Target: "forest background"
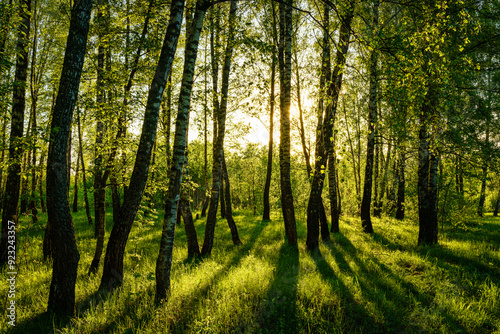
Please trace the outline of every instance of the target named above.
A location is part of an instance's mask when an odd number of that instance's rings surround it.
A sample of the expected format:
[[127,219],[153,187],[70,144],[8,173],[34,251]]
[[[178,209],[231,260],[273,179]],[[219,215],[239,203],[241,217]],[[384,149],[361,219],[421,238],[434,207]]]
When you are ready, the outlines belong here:
[[[7,0],[0,2],[0,91],[1,125],[0,182],[2,209],[2,235],[0,241],[0,263],[5,270],[20,267],[21,236],[25,255],[32,246],[48,272],[53,269],[47,308],[59,317],[75,316],[79,297],[75,289],[81,269],[97,281],[98,298],[124,285],[132,261],[140,261],[144,250],[137,247],[147,228],[156,230],[156,262],[148,277],[155,281],[154,303],[166,303],[171,293],[170,276],[175,255],[199,260],[209,258],[221,237],[215,229],[218,214],[228,222],[234,247],[244,247],[251,236],[243,234],[261,216],[263,224],[280,221],[276,234],[285,237],[285,256],[294,259],[294,249],[318,255],[326,245],[355,240],[357,232],[376,236],[389,228],[413,228],[403,249],[415,251],[436,247],[447,231],[467,231],[483,224],[498,224],[486,214],[496,217],[500,208],[499,115],[499,33],[500,3],[496,1],[218,1],[147,1],[83,0],[75,1]],[[498,295],[497,278],[499,255],[487,255],[488,292]],[[498,306],[493,306],[476,328],[498,328]],[[186,241],[182,256],[174,248],[174,239]],[[498,243],[485,246],[487,252],[498,253]],[[84,249],[88,257],[83,270],[80,258]],[[81,228],[92,232],[81,240]],[[204,229],[203,244],[198,245],[198,237]],[[31,312],[20,317],[28,324]],[[184,225],[184,231],[174,231],[177,225]]]

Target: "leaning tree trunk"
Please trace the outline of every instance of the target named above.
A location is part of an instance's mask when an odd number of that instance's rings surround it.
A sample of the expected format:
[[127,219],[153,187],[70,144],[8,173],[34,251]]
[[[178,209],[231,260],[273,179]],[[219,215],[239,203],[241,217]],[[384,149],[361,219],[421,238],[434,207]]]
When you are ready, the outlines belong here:
[[324,98],[326,82],[327,78],[330,78],[331,72],[330,66],[329,25],[329,5],[324,4],[324,18],[323,25],[324,29],[323,36],[322,71],[320,79],[320,89],[321,95],[319,103],[318,120],[316,135],[316,154],[314,172],[311,182],[311,188],[307,210],[307,237],[306,244],[309,250],[315,250],[319,245],[319,222],[322,215],[321,208],[323,204],[321,196],[325,175],[325,171],[327,163],[327,153],[325,149],[325,132],[326,128],[323,120],[330,117],[327,115],[323,116],[324,110],[324,103],[326,99]]
[[201,253],[203,255],[207,255],[211,253],[213,245],[216,220],[217,206],[219,198],[219,194],[221,170],[221,166],[224,144],[225,126],[229,85],[229,81],[233,49],[236,20],[236,1],[232,0],[229,15],[229,28],[225,52],[222,76],[221,99],[218,110],[217,121],[217,140],[214,144],[213,153],[212,184],[211,199],[206,224],[204,241]]
[[290,109],[291,87],[291,58],[292,24],[292,10],[293,0],[287,0],[280,4],[280,37],[278,54],[280,71],[280,144],[279,148],[280,156],[280,173],[281,195],[281,202],[285,228],[286,237],[289,244],[294,245],[297,243],[297,234],[293,198],[290,176]]
[[438,226],[437,219],[436,200],[435,196],[437,191],[437,158],[430,151],[430,138],[428,130],[428,124],[432,111],[432,105],[436,103],[436,97],[432,87],[429,87],[422,106],[420,115],[419,146],[418,185],[419,219],[419,229],[418,244],[438,244]]
[[[378,58],[378,52],[375,46],[371,54],[370,61],[370,89],[369,104],[368,127],[367,152],[367,157],[365,169],[365,174],[362,200],[361,207],[361,222],[364,233],[374,233],[371,218],[371,203],[372,191],[373,171],[375,136],[375,125],[377,121],[377,100],[378,72],[377,68]],[[379,0],[374,0],[373,26],[375,30],[378,28],[378,16]]]
[[225,198],[226,208],[226,219],[231,232],[232,240],[234,245],[242,244],[241,240],[240,240],[236,224],[233,218],[231,198],[230,187],[230,183],[226,163],[225,156],[223,152],[222,159],[222,174],[225,181],[225,193],[223,194]]
[[47,196],[48,218],[52,227],[53,261],[53,272],[48,303],[48,309],[59,315],[73,315],[75,311],[75,287],[78,264],[80,256],[77,248],[73,223],[69,207],[68,192],[69,180],[67,176],[67,167],[68,141],[73,113],[78,93],[80,81],[86,50],[86,45],[92,6],[92,0],[83,0],[76,2],[72,10],[68,37],[57,97],[52,117],[47,165]]
[[268,150],[268,156],[267,163],[266,176],[264,188],[263,201],[263,220],[270,220],[270,189],[272,173],[273,144],[274,119],[275,89],[275,57],[273,56],[272,64],[271,69],[271,81],[270,114],[269,139]]
[[[124,88],[123,111],[118,119],[118,128],[114,139],[112,143],[111,149],[105,165],[99,175],[99,183],[101,187],[101,191],[98,195],[98,208],[96,202],[96,210],[99,208],[100,215],[95,217],[96,221],[95,229],[97,233],[97,240],[94,258],[89,269],[89,273],[95,273],[98,269],[103,248],[105,231],[105,208],[106,184],[109,177],[113,170],[114,162],[121,140],[126,136],[126,122],[125,118],[129,95],[134,77],[138,69],[138,64],[148,27],[151,10],[154,2],[150,0],[148,9],[139,41],[139,46],[134,57],[128,79]],[[125,226],[130,222],[130,228],[137,212],[134,208],[138,201],[137,208],[143,195],[142,179],[147,180],[148,176],[139,176],[134,180],[137,184],[140,190],[139,196],[132,196],[130,203],[131,207],[127,209],[125,214],[126,218],[122,217],[123,209],[126,205],[125,200],[120,205],[120,200],[117,189],[116,181],[113,174],[113,205],[114,203],[113,217],[114,227],[120,225],[124,218],[126,221]],[[109,10],[105,6],[106,16],[104,19],[105,28],[105,33],[109,33]],[[121,235],[124,244],[119,247],[125,247],[129,232]],[[158,122],[159,105],[157,110],[153,112],[156,125]],[[150,160],[150,156],[145,167],[146,173],[149,168]],[[151,154],[151,149],[147,147],[145,154]],[[151,128],[147,127],[150,132],[145,135],[151,137]],[[137,166],[139,155],[139,150],[135,161]],[[165,87],[161,88],[160,103],[161,105],[161,96]],[[156,128],[153,135],[153,144],[156,133]],[[129,187],[133,185],[131,178]],[[109,51],[105,54],[110,58]],[[104,289],[101,283],[100,289]],[[145,114],[145,123],[147,118]],[[100,219],[98,227],[98,218]],[[146,109],[149,109],[147,104]]]
[[[195,65],[200,35],[206,10],[204,7],[204,0],[198,0],[196,6],[195,16],[188,30],[185,52],[184,63],[184,69],[179,98],[172,157],[169,178],[169,186],[165,203],[165,210],[162,234],[159,253],[156,265],[156,286],[155,301],[159,302],[166,299],[170,289],[170,273],[172,260],[177,212],[177,205],[182,178],[182,172],[188,127],[189,110]],[[177,4],[180,10],[179,25],[179,31],[182,18],[182,11],[184,3],[180,0]]]
[[342,84],[343,72],[346,62],[347,53],[348,51],[352,20],[354,15],[354,1],[350,1],[344,15],[340,29],[338,46],[335,63],[328,90],[328,96],[329,102],[327,105],[327,113],[330,119],[326,120],[324,124],[328,127],[325,133],[325,139],[328,163],[328,172],[329,190],[331,210],[331,217],[332,225],[331,230],[334,234],[339,232],[339,219],[340,209],[338,192],[336,164],[336,158],[334,143],[330,140],[335,136],[333,131],[338,102]]
[[16,85],[14,85],[11,121],[11,128],[9,144],[9,154],[7,178],[6,182],[2,216],[2,223],[0,241],[0,267],[8,263],[8,250],[9,246],[16,246],[15,237],[12,241],[12,232],[9,227],[18,225],[18,206],[21,177],[21,159],[23,155],[23,147],[22,143],[25,106],[25,95],[27,78],[28,60],[28,49],[30,25],[31,0],[22,0],[20,8],[20,20],[18,28],[17,51],[15,78]]
[[[112,290],[121,284],[123,280],[123,260],[126,244],[138,209],[142,199],[148,176],[148,171],[152,153],[152,147],[155,139],[160,107],[163,94],[171,68],[174,57],[181,25],[184,6],[184,0],[176,0],[171,3],[170,18],[160,55],[148,96],[142,130],[134,167],[129,185],[124,194],[124,200],[119,213],[119,224],[114,225],[108,241],[104,263],[103,273],[99,290]],[[181,150],[184,151],[184,145]]]
[[[330,79],[326,87],[325,110],[325,115],[323,120],[321,137],[323,137],[324,155],[321,159],[316,161],[308,207],[308,237],[307,245],[310,250],[314,249],[318,247],[319,231],[318,225],[320,212],[314,209],[314,203],[319,203],[321,197],[322,179],[324,179],[324,167],[328,161],[329,192],[330,196],[332,226],[331,231],[335,233],[339,232],[339,226],[337,200],[336,171],[336,158],[332,139],[334,135],[334,124],[342,82],[343,71],[349,46],[350,30],[353,14],[353,5],[351,2],[349,7],[342,17],[338,45],[340,46],[337,50],[335,64],[329,79],[329,70],[326,74],[326,80]],[[330,37],[324,36],[325,40]]]

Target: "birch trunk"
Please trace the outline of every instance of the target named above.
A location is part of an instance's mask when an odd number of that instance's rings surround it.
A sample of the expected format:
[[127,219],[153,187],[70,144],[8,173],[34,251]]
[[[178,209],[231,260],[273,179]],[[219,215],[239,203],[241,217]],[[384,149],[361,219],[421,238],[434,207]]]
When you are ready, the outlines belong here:
[[280,12],[280,37],[278,54],[280,71],[280,144],[279,148],[280,160],[281,203],[284,221],[286,238],[290,245],[295,245],[297,242],[297,237],[296,222],[290,176],[290,116],[291,94],[291,58],[292,24],[292,12],[293,0],[287,0],[279,4]]
[[[125,190],[123,203],[119,213],[119,224],[114,225],[107,245],[102,277],[99,290],[112,290],[121,284],[123,280],[123,260],[126,244],[145,189],[152,152],[152,147],[155,140],[161,102],[174,57],[181,26],[184,4],[184,0],[177,0],[172,2],[170,10],[170,18],[158,62],[148,95],[143,125],[135,162],[129,185]],[[181,149],[183,152],[185,144]]]
[[229,16],[229,28],[226,48],[225,53],[222,77],[221,98],[218,112],[217,123],[217,141],[214,145],[213,152],[213,161],[212,176],[213,174],[211,197],[205,231],[205,236],[201,254],[204,255],[210,254],[213,246],[216,220],[217,206],[219,198],[219,194],[221,170],[224,142],[226,116],[229,85],[229,80],[233,49],[236,19],[236,1],[231,1]]

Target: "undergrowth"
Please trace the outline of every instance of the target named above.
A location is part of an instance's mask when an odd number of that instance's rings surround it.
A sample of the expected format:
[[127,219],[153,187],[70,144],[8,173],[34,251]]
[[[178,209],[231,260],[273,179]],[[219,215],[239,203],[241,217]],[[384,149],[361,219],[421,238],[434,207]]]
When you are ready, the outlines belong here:
[[[232,246],[229,229],[223,219],[217,222],[215,243],[212,255],[202,259],[187,260],[186,239],[183,226],[177,227],[172,272],[172,290],[169,300],[159,306],[154,305],[155,266],[161,231],[161,218],[154,223],[134,226],[127,246],[124,285],[110,296],[96,294],[102,271],[102,259],[99,274],[91,276],[87,274],[94,250],[93,226],[88,226],[83,211],[74,216],[76,236],[81,257],[76,288],[77,316],[63,324],[46,312],[51,275],[51,261],[43,261],[42,248],[44,215],[37,226],[29,224],[29,217],[24,217],[18,228],[16,298],[17,316],[15,328],[7,325],[7,273],[0,273],[1,331],[25,333],[457,333],[500,333],[500,220],[491,216],[440,227],[440,246],[416,247],[418,225],[411,221],[398,221],[391,218],[373,219],[375,234],[368,235],[361,232],[359,219],[345,217],[341,222],[341,233],[333,235],[331,242],[321,243],[318,251],[312,254],[305,249],[305,222],[298,221],[299,242],[297,248],[284,243],[284,226],[277,214],[271,221],[264,221],[247,213],[237,212],[235,218],[243,245]],[[197,219],[196,224],[200,243],[204,232],[204,219]],[[108,216],[108,226],[113,220]]]

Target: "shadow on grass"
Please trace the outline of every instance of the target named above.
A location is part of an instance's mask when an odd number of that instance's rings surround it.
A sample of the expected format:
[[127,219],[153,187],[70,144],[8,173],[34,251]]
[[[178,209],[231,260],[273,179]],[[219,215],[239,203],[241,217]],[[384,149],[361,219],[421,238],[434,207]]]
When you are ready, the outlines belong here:
[[456,226],[449,224],[445,224],[444,228],[442,231],[446,240],[465,241],[489,242],[497,251],[500,246],[500,219],[491,216],[487,216],[477,221],[473,221],[462,225]]
[[[366,254],[363,260],[359,256],[363,254],[344,236],[339,234],[334,237],[338,244],[330,243],[328,246],[336,260],[346,262],[345,257],[351,260],[358,269],[351,273],[355,276],[362,292],[362,298],[366,300],[366,304],[370,304],[377,315],[374,322],[364,322],[364,331],[375,333],[425,332],[426,330],[416,319],[412,319],[411,315],[416,303],[425,309],[434,308],[434,290],[427,294],[419,292],[415,286],[383,264],[374,255]],[[465,328],[455,316],[441,310],[441,315],[446,323],[456,332],[466,332]],[[398,246],[381,235],[374,235],[373,240],[380,243],[390,249],[389,245]]]
[[[331,286],[332,290],[338,294],[342,301],[342,305],[340,306],[345,314],[344,319],[348,319],[349,323],[347,324],[342,324],[343,327],[353,329],[361,327],[365,327],[364,323],[373,323],[374,319],[369,314],[362,305],[357,302],[347,286],[344,283],[336,274],[332,267],[325,259],[319,250],[309,253],[322,277],[324,281],[328,282]],[[343,271],[349,272],[349,275],[353,273],[349,266],[341,254],[337,254],[336,260],[340,267],[344,267]]]
[[385,236],[379,233],[374,233],[372,236],[373,240],[386,248],[393,251],[398,250],[404,252],[409,250],[409,247],[402,242],[400,243],[387,239]]
[[17,333],[21,334],[30,333],[41,333],[39,334],[48,333],[54,333],[56,328],[60,328],[67,325],[70,322],[67,320],[65,321],[57,320],[55,316],[47,311],[40,314],[35,317],[28,320],[22,322],[16,323],[15,327],[11,327],[11,331],[6,331],[9,333]]
[[[196,292],[183,301],[176,318],[174,322],[167,324],[172,332],[177,333],[183,333],[191,323],[191,319],[199,307],[198,302],[207,296],[212,286],[228,273],[230,268],[238,265],[242,258],[246,256],[255,243],[257,239],[267,225],[265,222],[259,223],[257,222],[251,231],[248,232],[252,234],[244,244],[235,248],[235,253],[231,259],[227,261],[225,266],[219,270],[215,275],[205,280],[205,284],[199,286]],[[149,312],[138,318],[136,314],[137,308],[137,302],[147,294],[151,296],[154,292],[154,284],[151,284],[147,289],[142,290],[140,294],[130,294],[130,298],[127,296],[125,303],[122,307],[122,311],[107,319],[106,323],[98,328],[92,329],[92,332],[99,333],[106,333],[111,332],[116,328],[116,324],[127,318],[133,319],[135,328],[138,328],[151,320],[155,313]],[[52,333],[67,326],[72,327],[71,320],[58,320],[48,312],[44,312],[35,317],[17,324],[13,333]],[[99,303],[106,299],[111,297],[111,295],[96,292],[90,295],[77,305],[77,316],[83,316]],[[194,267],[204,261],[203,257],[195,260],[185,260],[191,262]],[[123,293],[120,288],[112,293]]]
[[[211,289],[223,276],[228,274],[230,268],[237,266],[253,247],[259,236],[267,225],[267,222],[257,222],[251,232],[250,238],[248,240],[244,240],[242,245],[234,246],[236,251],[232,258],[226,262],[225,266],[217,271],[212,277],[205,279],[204,284],[198,286],[197,290],[186,299],[185,298],[178,309],[179,313],[170,317],[171,321],[166,325],[172,333],[183,333],[187,331],[192,323],[192,319],[197,312],[200,306],[200,301],[207,297]],[[201,258],[195,261],[194,266],[204,261],[202,256]]]
[[485,262],[474,258],[459,255],[447,248],[439,245],[429,246],[420,247],[418,251],[422,257],[432,257],[436,259],[436,265],[441,268],[452,271],[455,270],[456,266],[460,266],[464,272],[474,273],[479,276],[488,277],[498,282],[500,281],[500,261],[496,258],[488,256],[484,258]]
[[271,284],[267,295],[263,302],[262,308],[258,317],[259,324],[262,329],[270,333],[299,333],[301,327],[297,317],[297,298],[299,266],[299,251],[297,245],[292,246],[285,242],[280,248],[278,260],[276,267],[276,274]]

